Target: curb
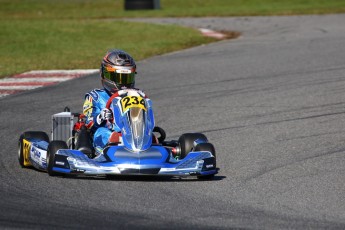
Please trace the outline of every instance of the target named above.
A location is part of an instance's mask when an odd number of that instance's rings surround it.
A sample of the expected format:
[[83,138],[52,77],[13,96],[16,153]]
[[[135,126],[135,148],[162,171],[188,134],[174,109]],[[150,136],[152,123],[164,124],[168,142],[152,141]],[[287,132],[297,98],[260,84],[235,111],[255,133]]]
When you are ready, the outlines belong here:
[[211,37],[218,39],[226,39],[227,37],[227,35],[219,32],[214,31],[209,29],[204,28],[200,28],[198,29],[204,36]]
[[[13,94],[42,87],[55,84],[77,78],[92,74],[98,73],[100,71],[97,69],[78,69],[76,70],[41,70],[31,71],[19,74],[6,78],[0,79],[0,98]],[[221,40],[227,38],[227,35],[219,32],[204,28],[197,29],[204,35],[202,36],[212,37]]]
[[58,83],[70,80],[92,74],[98,73],[100,71],[97,69],[79,69],[75,70],[45,70],[31,71],[15,75],[11,77],[0,79],[0,98],[9,95],[21,92],[38,88],[50,85],[58,84]]

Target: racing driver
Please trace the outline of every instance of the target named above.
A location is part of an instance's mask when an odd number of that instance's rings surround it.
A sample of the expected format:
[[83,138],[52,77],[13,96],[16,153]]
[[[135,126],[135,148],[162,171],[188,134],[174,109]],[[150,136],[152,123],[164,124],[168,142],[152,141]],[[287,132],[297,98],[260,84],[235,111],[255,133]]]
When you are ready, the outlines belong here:
[[[93,144],[97,152],[100,152],[107,144],[110,138],[119,140],[120,130],[117,126],[109,122],[113,117],[112,112],[106,108],[106,104],[109,98],[117,91],[120,95],[126,89],[134,89],[135,84],[136,66],[134,59],[127,53],[121,50],[110,50],[104,57],[101,64],[100,72],[101,82],[103,86],[103,89],[95,89],[86,94],[83,109],[83,113],[86,117],[86,127],[90,130],[93,135]],[[138,91],[144,98],[145,94],[141,91]]]

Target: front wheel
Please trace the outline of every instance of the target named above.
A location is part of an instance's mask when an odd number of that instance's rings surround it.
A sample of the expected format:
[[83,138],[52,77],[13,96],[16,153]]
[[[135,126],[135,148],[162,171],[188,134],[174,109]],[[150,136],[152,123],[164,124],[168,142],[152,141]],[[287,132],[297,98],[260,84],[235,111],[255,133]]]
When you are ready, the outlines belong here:
[[[212,169],[216,168],[216,154],[214,146],[210,143],[200,143],[195,147],[194,151],[207,151],[211,153],[214,157],[214,159],[210,158],[205,160],[210,161],[206,164],[213,164],[213,165]],[[215,174],[212,174],[208,175],[198,176],[198,179],[209,180],[214,178]]]
[[[28,156],[29,152],[24,153],[24,148],[30,148],[30,144],[26,142],[27,143],[24,143],[24,139],[33,139],[45,141],[49,143],[49,139],[48,135],[44,132],[40,131],[27,131],[29,132],[24,132],[20,137],[18,143],[18,160],[21,167],[27,167],[31,165],[29,162]],[[25,150],[28,151],[30,150]]]
[[48,147],[47,156],[47,171],[50,176],[55,176],[60,174],[58,173],[53,171],[55,155],[58,150],[63,149],[68,149],[66,142],[58,140],[57,140],[49,143]]
[[207,142],[207,139],[205,135],[201,133],[186,133],[181,135],[178,141],[180,149],[180,155],[181,159],[185,158],[188,154],[190,152],[191,152],[194,146],[194,141],[199,140],[205,142]]

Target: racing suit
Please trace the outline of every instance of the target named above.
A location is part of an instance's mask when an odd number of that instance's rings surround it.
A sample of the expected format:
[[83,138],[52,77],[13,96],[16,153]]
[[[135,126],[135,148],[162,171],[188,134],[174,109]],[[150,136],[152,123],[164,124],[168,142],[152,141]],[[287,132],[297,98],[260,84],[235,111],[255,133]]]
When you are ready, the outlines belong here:
[[[100,152],[108,143],[110,137],[113,132],[120,132],[121,130],[114,122],[114,124],[107,121],[102,121],[99,119],[99,115],[106,106],[107,101],[113,95],[107,91],[103,89],[95,89],[85,95],[85,99],[83,107],[83,113],[86,117],[86,121],[85,123],[87,128],[90,129],[93,136],[93,146],[95,147],[96,151]],[[135,88],[131,88],[127,90],[133,90],[140,94],[142,97],[146,97],[145,92]],[[126,90],[116,91],[121,95],[126,94]]]
[[104,107],[105,108],[107,102],[112,95],[105,90],[95,89],[85,95],[85,99],[83,107],[83,113],[86,117],[86,127],[91,130],[91,133],[93,133],[93,144],[97,151],[98,148],[103,149],[108,142],[110,135],[115,131],[120,133],[120,128],[116,126],[116,125],[106,121],[99,121],[98,116]]

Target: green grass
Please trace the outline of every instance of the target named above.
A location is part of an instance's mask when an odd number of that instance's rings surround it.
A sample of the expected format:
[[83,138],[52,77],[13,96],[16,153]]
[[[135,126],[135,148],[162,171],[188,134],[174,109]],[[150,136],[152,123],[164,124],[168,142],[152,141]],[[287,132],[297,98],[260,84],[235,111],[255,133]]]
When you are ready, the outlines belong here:
[[155,55],[182,49],[214,41],[214,39],[202,37],[198,31],[191,29],[170,25],[155,25],[139,23],[131,23],[112,19],[127,17],[146,17],[217,16],[262,15],[320,14],[345,12],[345,0],[339,0],[191,0],[160,0],[161,10],[154,10],[124,11],[124,0],[0,0],[0,77],[6,76],[30,70],[43,69],[55,69],[98,68],[102,57],[109,48],[118,48],[128,51],[137,61]]
[[133,23],[121,21],[79,20],[32,20],[28,21],[18,20],[2,20],[0,34],[0,67],[2,76],[23,72],[28,70],[47,69],[80,69],[99,68],[100,62],[106,51],[112,48],[120,48],[130,53],[137,61],[151,56],[165,53],[184,48],[209,42],[215,40],[202,37],[198,31],[172,25],[168,26],[139,23]]
[[281,15],[304,14],[315,14],[338,13],[345,12],[345,0],[160,0],[161,10],[146,10],[124,11],[124,0],[0,0],[1,7],[0,12],[0,18],[59,18],[110,18],[133,17],[176,17],[227,16],[252,15]]

